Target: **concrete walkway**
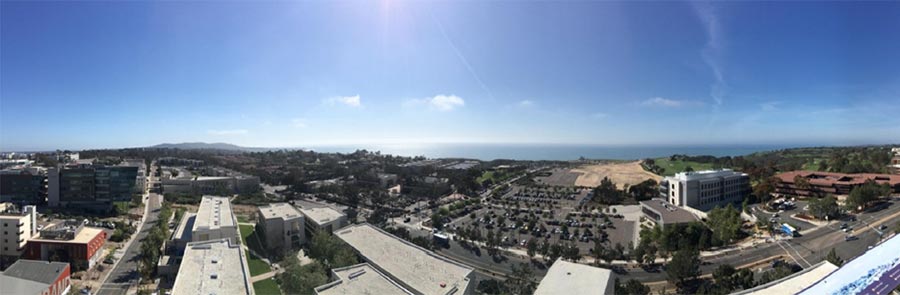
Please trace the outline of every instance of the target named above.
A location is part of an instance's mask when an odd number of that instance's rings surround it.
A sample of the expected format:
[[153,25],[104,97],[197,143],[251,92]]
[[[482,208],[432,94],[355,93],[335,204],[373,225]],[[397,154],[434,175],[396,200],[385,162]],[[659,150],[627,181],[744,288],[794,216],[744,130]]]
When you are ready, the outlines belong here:
[[277,275],[283,273],[284,271],[283,269],[279,269],[277,270],[271,271],[266,273],[255,276],[250,279],[250,282],[253,283],[264,280],[272,278]]

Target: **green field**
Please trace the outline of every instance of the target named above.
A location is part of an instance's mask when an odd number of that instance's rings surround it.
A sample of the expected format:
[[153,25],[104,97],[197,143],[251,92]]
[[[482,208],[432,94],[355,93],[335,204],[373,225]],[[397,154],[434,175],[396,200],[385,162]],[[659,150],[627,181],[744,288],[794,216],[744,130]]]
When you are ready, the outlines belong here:
[[660,167],[665,169],[665,170],[662,176],[672,176],[676,173],[684,171],[689,165],[695,171],[713,169],[713,163],[702,163],[690,161],[683,161],[677,160],[672,162],[669,157],[655,159],[655,163]]
[[245,251],[248,261],[248,265],[250,272],[251,276],[255,276],[269,272],[271,269],[269,265],[254,255],[252,255],[249,251]]
[[258,295],[278,295],[282,294],[282,293],[274,279],[270,278],[265,280],[264,280],[253,283],[254,293]]

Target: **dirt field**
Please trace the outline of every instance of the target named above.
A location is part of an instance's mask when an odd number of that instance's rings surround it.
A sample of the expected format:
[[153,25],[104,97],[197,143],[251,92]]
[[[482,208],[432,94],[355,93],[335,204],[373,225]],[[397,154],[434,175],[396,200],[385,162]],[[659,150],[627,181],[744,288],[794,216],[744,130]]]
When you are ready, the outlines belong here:
[[610,163],[604,164],[588,165],[570,170],[575,173],[582,173],[575,181],[576,186],[594,187],[599,185],[603,177],[609,177],[612,181],[616,183],[618,188],[623,188],[625,184],[633,185],[649,179],[653,179],[657,181],[661,180],[661,177],[646,171],[642,169],[639,161],[624,163]]

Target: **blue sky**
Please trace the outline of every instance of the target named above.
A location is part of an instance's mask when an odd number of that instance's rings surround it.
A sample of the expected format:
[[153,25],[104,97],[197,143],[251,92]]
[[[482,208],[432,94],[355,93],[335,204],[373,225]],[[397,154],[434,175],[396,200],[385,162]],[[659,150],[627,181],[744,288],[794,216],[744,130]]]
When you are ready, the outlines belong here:
[[900,130],[900,2],[744,2],[740,3],[489,1],[435,2],[374,1],[303,2],[2,2],[0,60],[0,150],[125,147],[189,141],[228,142],[247,146],[286,147],[344,144],[481,143],[550,143],[631,145],[776,144],[861,144],[898,142]]

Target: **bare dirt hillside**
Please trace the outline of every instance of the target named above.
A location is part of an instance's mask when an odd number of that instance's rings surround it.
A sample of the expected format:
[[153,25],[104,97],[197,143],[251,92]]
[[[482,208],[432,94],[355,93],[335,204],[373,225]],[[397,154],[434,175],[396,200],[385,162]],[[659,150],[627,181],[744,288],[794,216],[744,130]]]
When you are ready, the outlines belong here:
[[594,187],[599,185],[601,181],[604,177],[609,177],[612,181],[616,183],[618,188],[623,188],[625,184],[633,185],[649,179],[653,179],[657,181],[661,180],[660,176],[653,174],[642,169],[639,161],[623,163],[607,163],[581,166],[570,171],[576,173],[582,173],[575,181],[576,186]]

